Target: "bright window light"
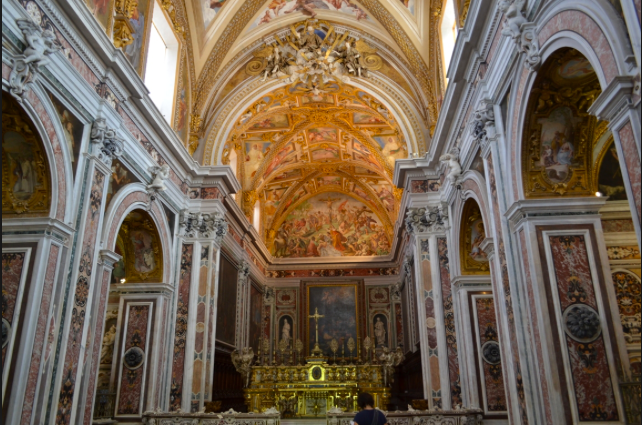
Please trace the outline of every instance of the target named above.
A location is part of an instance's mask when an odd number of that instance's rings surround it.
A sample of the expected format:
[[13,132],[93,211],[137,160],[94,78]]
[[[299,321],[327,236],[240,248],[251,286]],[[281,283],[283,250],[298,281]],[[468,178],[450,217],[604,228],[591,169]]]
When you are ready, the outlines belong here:
[[159,3],[155,0],[146,65],[145,83],[150,92],[151,98],[167,121],[171,123],[175,92],[178,50],[179,44],[170,24]]
[[452,56],[457,35],[457,26],[455,16],[454,4],[453,0],[448,0],[444,12],[441,25],[441,37],[444,68],[445,72],[447,72]]

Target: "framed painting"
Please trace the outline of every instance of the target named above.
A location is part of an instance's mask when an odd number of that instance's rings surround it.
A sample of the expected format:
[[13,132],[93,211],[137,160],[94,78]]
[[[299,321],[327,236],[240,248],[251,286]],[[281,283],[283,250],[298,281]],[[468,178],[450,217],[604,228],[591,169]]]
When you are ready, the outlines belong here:
[[357,341],[363,326],[361,315],[364,310],[363,303],[364,298],[362,285],[358,282],[346,282],[342,283],[321,284],[313,283],[303,283],[304,287],[301,293],[304,298],[304,345],[309,355],[314,347],[318,335],[318,343],[325,356],[332,356],[330,343],[334,338],[338,341],[339,347],[346,344],[350,337]]

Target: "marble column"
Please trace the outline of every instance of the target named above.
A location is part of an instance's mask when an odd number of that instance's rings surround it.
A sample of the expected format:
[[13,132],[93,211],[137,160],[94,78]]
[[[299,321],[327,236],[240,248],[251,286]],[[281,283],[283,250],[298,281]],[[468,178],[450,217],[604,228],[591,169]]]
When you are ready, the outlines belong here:
[[214,346],[216,326],[216,301],[218,294],[218,281],[221,243],[227,232],[227,224],[223,216],[223,210],[221,201],[211,201],[215,204],[210,213],[192,213],[186,210],[181,213],[181,230],[179,238],[180,250],[176,315],[169,410],[174,411],[197,412],[203,410],[205,401],[211,401],[211,393],[214,362]]
[[605,203],[603,198],[592,197],[548,200],[529,200],[516,202],[507,213],[517,244],[518,262],[521,266],[520,285],[527,295],[526,312],[530,325],[527,335],[527,349],[534,354],[530,359],[533,363],[532,391],[538,391],[546,423],[560,423],[575,424],[587,421],[607,421],[611,423],[624,423],[618,377],[629,377],[626,347],[621,326],[617,323],[619,315],[598,209]]
[[106,204],[105,198],[112,159],[122,154],[124,144],[115,131],[108,128],[105,119],[98,119],[92,124],[91,141],[91,149],[87,157],[85,172],[83,178],[87,183],[81,195],[77,231],[73,244],[71,269],[60,300],[61,306],[61,323],[55,350],[56,355],[51,384],[52,388],[44,422],[48,423],[54,419],[58,425],[82,423],[85,412],[81,408],[81,401],[86,395],[82,390],[82,376],[88,356],[88,351],[93,339],[91,323],[91,308],[103,292],[102,279],[96,279],[99,246],[98,233],[101,228]]
[[451,397],[445,325],[444,320],[444,305],[442,295],[440,261],[439,240],[447,240],[448,220],[447,214],[439,202],[436,200],[420,207],[413,207],[408,210],[406,216],[406,228],[412,239],[415,257],[414,266],[416,301],[419,329],[418,329],[421,352],[424,394],[430,408],[451,408]]

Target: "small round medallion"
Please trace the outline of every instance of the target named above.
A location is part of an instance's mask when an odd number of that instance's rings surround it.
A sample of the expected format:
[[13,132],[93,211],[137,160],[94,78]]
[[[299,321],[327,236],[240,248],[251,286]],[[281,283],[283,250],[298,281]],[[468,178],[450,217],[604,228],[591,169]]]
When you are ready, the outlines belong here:
[[427,328],[432,329],[436,327],[436,319],[432,317],[428,317],[426,320],[426,324]]
[[143,364],[144,360],[144,351],[139,347],[131,347],[124,353],[123,360],[125,366],[129,369],[133,370],[139,368]]
[[488,341],[483,344],[481,351],[482,351],[482,356],[483,360],[489,364],[494,365],[501,363],[501,358],[499,344],[495,341]]
[[600,317],[594,309],[585,304],[573,304],[566,309],[563,314],[563,322],[566,334],[573,339],[579,342],[586,343],[591,342],[598,338],[601,333]]
[[312,377],[314,380],[318,380],[322,378],[322,371],[320,367],[317,366],[313,368],[311,372]]

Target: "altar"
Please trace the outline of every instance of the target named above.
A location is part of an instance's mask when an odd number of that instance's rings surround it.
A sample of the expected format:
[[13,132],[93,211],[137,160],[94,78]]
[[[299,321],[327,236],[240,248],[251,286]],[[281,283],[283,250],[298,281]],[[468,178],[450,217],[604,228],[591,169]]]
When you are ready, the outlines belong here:
[[[328,411],[337,411],[352,412],[358,410],[356,405],[357,395],[362,392],[368,392],[374,397],[375,406],[386,410],[390,397],[390,387],[395,367],[403,361],[403,354],[400,348],[392,351],[385,347],[376,350],[368,336],[362,342],[350,336],[345,344],[332,337],[328,344],[329,352],[324,352],[320,344],[319,335],[319,320],[326,318],[315,308],[314,314],[308,314],[308,318],[314,322],[314,341],[307,357],[302,356],[303,343],[299,340],[295,342],[288,338],[283,338],[275,345],[271,357],[269,340],[261,340],[255,362],[253,350],[249,347],[233,353],[232,360],[244,379],[244,400],[249,412],[261,413],[275,406],[284,418],[306,418],[325,417]],[[337,356],[340,344],[342,349]]]
[[390,397],[390,390],[384,383],[384,366],[371,364],[353,365],[330,364],[320,359],[309,361],[306,365],[290,366],[252,366],[250,384],[244,391],[245,402],[250,412],[261,413],[275,405],[283,417],[324,417],[328,411],[334,407],[347,411],[357,411],[356,398],[360,392],[368,392],[373,395],[376,407],[386,407]]

